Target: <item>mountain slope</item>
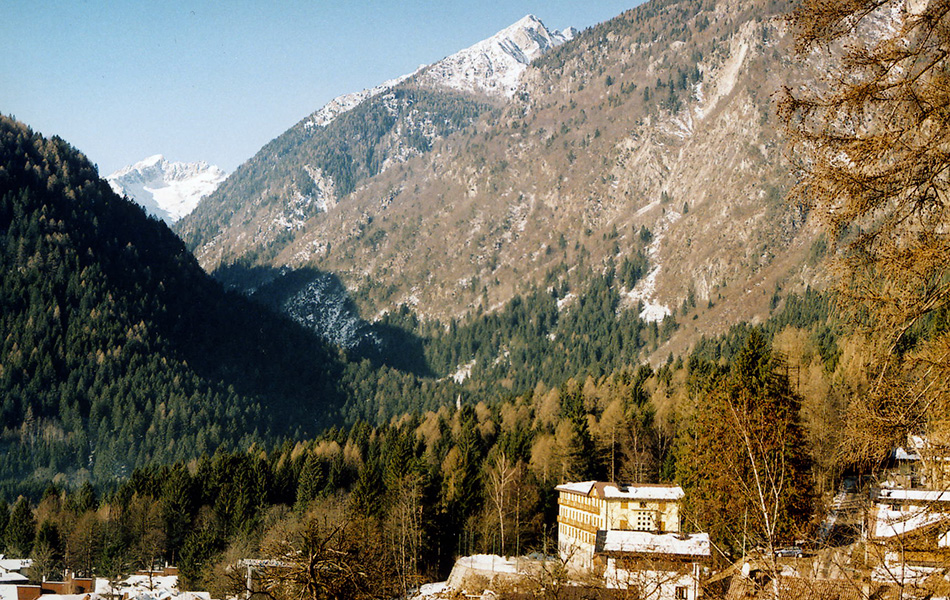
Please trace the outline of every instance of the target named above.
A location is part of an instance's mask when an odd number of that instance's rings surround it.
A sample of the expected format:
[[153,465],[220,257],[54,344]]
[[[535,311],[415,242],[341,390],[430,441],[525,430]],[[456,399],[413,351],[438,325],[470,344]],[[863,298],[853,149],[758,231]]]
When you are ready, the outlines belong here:
[[111,187],[117,194],[127,196],[145,208],[148,213],[164,220],[170,224],[175,222],[194,210],[200,200],[214,191],[226,177],[226,173],[217,167],[203,162],[192,163],[170,162],[160,155],[155,155],[137,163],[119,170],[106,177]]
[[316,267],[336,273],[374,313],[406,302],[429,316],[445,316],[498,307],[513,295],[543,284],[552,273],[560,280],[622,262],[636,252],[643,235],[652,271],[633,290],[623,289],[626,303],[645,302],[643,318],[658,319],[686,308],[696,320],[682,330],[693,336],[721,331],[731,323],[767,316],[777,288],[791,289],[815,282],[816,270],[806,260],[813,240],[799,229],[805,216],[782,201],[791,176],[782,154],[782,139],[772,106],[772,94],[804,67],[793,62],[781,19],[786,3],[680,0],[648,3],[583,33],[536,61],[524,74],[521,90],[502,110],[483,115],[475,125],[434,144],[432,151],[367,180],[333,211],[311,218],[272,262],[279,265]]
[[309,218],[328,212],[365,181],[430,150],[435,142],[465,128],[510,96],[528,61],[562,43],[574,33],[549,32],[538,19],[529,16],[486,40],[408,76],[402,76],[371,89],[337,98],[268,144],[225,181],[223,185],[175,228],[208,269],[240,259],[266,265],[293,238]]
[[131,467],[155,461],[181,460],[217,448],[236,448],[277,435],[294,435],[316,431],[334,421],[339,403],[335,383],[340,375],[336,359],[314,338],[285,319],[275,317],[235,294],[228,294],[203,271],[181,243],[163,223],[148,218],[140,207],[116,196],[88,160],[59,138],[46,139],[16,121],[0,116],[0,292],[0,449],[0,481],[23,481],[65,473],[69,477],[105,480],[125,474]]
[[[202,229],[197,218],[183,223],[182,232],[206,270],[233,263],[330,271],[342,280],[366,315],[380,315],[405,303],[427,318],[445,318],[496,310],[512,297],[555,285],[580,288],[592,277],[645,253],[650,268],[632,289],[618,283],[622,308],[638,307],[641,318],[657,322],[672,314],[685,324],[651,356],[655,362],[735,323],[766,318],[787,292],[822,282],[813,235],[801,227],[807,215],[783,201],[792,176],[782,152],[783,141],[772,103],[775,92],[811,67],[794,62],[783,19],[788,3],[745,0],[654,0],[579,34],[535,60],[521,75],[518,91],[506,102],[472,116],[471,125],[431,138],[426,152],[410,153],[335,190],[332,210],[303,214],[279,235],[262,235],[281,223],[280,212],[294,206],[293,194],[271,187],[261,208],[234,211],[233,204],[245,192],[221,189],[221,205],[205,202],[196,214],[215,226]],[[259,173],[281,170],[295,144],[267,146],[255,159]],[[365,118],[332,122],[339,140],[359,136]],[[336,143],[341,163],[361,164],[360,154]],[[390,91],[416,89],[427,70]],[[385,96],[380,95],[350,112],[366,110]],[[558,306],[570,310],[570,294]]]

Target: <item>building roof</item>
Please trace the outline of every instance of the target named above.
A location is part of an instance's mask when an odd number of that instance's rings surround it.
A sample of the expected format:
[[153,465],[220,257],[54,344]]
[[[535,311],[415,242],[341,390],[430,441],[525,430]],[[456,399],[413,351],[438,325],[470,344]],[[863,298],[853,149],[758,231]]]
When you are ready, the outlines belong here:
[[7,571],[19,571],[28,568],[32,566],[32,559],[14,559],[6,558],[0,555],[0,569]]
[[950,519],[950,514],[924,509],[919,509],[907,512],[890,510],[886,507],[882,507],[877,511],[873,532],[873,538],[892,538],[900,536],[932,526],[944,523]]
[[561,484],[556,487],[556,491],[569,492],[589,496],[610,499],[635,500],[650,500],[671,501],[683,499],[684,490],[679,486],[663,484],[619,484],[611,482],[585,481]]
[[829,600],[860,600],[869,597],[863,593],[863,586],[860,582],[835,579],[811,579],[799,577],[779,576],[776,587],[770,582],[760,583],[745,577],[734,577],[725,600],[765,600],[775,597],[777,587],[778,597],[785,598],[819,598]]
[[2,584],[0,587],[0,600],[18,600],[17,586],[12,584]]
[[674,533],[667,533],[663,534],[639,531],[615,530],[603,530],[598,532],[595,553],[604,554],[624,554],[659,555],[695,559],[702,559],[711,557],[711,545],[709,533],[678,534]]
[[939,502],[950,502],[950,491],[919,489],[898,489],[882,488],[878,494],[878,501],[882,503],[901,502],[922,502],[926,503]]

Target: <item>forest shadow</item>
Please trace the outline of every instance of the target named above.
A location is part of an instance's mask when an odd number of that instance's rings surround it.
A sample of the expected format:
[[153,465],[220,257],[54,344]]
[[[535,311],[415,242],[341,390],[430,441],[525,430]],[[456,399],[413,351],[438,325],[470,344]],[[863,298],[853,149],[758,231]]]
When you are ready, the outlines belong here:
[[359,308],[338,276],[312,267],[296,269],[252,265],[228,264],[217,268],[211,275],[229,290],[238,292],[273,311],[286,316],[314,333],[327,343],[344,351],[348,359],[353,361],[368,360],[376,367],[385,366],[421,377],[435,377],[425,357],[425,339],[414,332],[390,323],[368,321],[361,316]]

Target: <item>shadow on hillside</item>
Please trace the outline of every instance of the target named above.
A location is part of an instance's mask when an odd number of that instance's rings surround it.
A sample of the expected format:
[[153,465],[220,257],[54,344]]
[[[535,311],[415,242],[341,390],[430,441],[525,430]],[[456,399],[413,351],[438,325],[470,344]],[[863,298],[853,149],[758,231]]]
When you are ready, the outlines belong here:
[[373,323],[361,317],[358,307],[349,294],[344,284],[336,275],[308,267],[293,270],[284,268],[232,264],[219,267],[211,275],[229,289],[243,294],[274,311],[287,316],[314,333],[328,343],[345,351],[350,360],[368,359],[376,366],[386,366],[422,377],[434,376],[425,358],[425,341],[413,332],[387,323]]

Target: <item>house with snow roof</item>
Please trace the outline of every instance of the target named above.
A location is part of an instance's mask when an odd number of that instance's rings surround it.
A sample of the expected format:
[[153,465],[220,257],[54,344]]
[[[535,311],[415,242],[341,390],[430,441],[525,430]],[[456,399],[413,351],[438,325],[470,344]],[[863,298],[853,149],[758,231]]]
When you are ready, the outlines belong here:
[[694,600],[699,597],[699,578],[701,565],[711,557],[709,535],[704,533],[685,535],[680,530],[680,506],[684,493],[680,486],[660,484],[642,484],[628,485],[609,482],[586,481],[559,485],[558,543],[560,556],[570,570],[580,573],[585,572],[602,578],[608,587],[629,589],[636,588],[643,600]]
[[939,576],[950,557],[950,449],[946,443],[938,443],[934,438],[910,435],[905,446],[894,449],[890,467],[882,473],[882,485],[873,493],[874,507],[870,515],[867,531],[869,563],[872,567],[871,581],[901,587],[920,586],[933,577]]

